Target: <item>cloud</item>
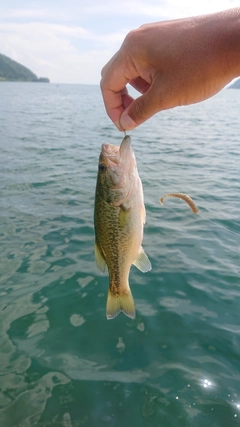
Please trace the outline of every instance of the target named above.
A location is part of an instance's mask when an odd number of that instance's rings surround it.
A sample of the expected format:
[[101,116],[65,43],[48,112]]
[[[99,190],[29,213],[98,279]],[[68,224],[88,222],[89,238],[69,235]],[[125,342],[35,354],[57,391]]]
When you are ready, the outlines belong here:
[[98,83],[100,78],[100,72],[102,67],[118,48],[124,36],[122,33],[114,33],[110,35],[98,35],[79,26],[73,26],[47,23],[32,22],[24,23],[0,24],[0,32],[3,42],[0,51],[26,66],[39,76],[45,76],[49,77],[51,81],[75,83],[77,82],[86,83]]
[[83,2],[76,0],[60,0],[51,2],[44,0],[33,2],[22,0],[20,8],[18,0],[11,0],[11,8],[7,2],[5,7],[0,8],[1,21],[0,26],[0,52],[8,56],[26,66],[39,76],[48,76],[52,82],[85,83],[94,83],[98,84],[102,67],[119,48],[125,36],[130,30],[139,26],[144,23],[167,19],[174,19],[188,16],[214,12],[232,7],[239,6],[239,0],[201,0],[201,2],[195,2],[188,0],[153,0],[120,0],[122,2],[90,0]]
[[168,0],[160,3],[157,1],[152,1],[148,8],[145,2],[139,1],[139,13],[146,15],[144,16],[154,17],[158,19],[159,16],[165,17],[165,19],[173,19],[180,18],[197,15],[212,13],[230,8],[239,7],[239,0],[202,0],[199,2],[195,2],[187,0],[181,0],[181,3],[177,0]]

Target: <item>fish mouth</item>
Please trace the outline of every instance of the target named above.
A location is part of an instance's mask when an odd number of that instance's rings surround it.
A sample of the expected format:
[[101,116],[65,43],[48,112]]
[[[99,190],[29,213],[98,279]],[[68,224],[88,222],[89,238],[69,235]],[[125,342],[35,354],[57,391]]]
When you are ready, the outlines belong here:
[[131,139],[129,135],[125,136],[121,143],[119,151],[120,151],[121,158],[126,159],[130,157],[130,156],[133,157],[133,151],[131,143]]
[[102,144],[102,149],[100,158],[103,160],[107,161],[111,165],[128,164],[133,158],[135,161],[135,158],[131,144],[131,140],[130,136],[125,136],[121,143],[121,145],[119,146],[114,145],[106,143]]
[[118,154],[119,150],[119,148],[121,147],[110,144],[105,143],[103,144],[102,145],[102,154],[109,156],[116,156]]
[[102,145],[102,153],[108,156],[115,156],[120,152],[118,151],[122,152],[128,150],[131,146],[131,140],[130,136],[125,136],[121,143],[121,145],[119,146],[114,145],[105,143],[103,144]]
[[120,148],[128,146],[128,147],[131,146],[131,137],[128,135],[126,135],[122,141]]

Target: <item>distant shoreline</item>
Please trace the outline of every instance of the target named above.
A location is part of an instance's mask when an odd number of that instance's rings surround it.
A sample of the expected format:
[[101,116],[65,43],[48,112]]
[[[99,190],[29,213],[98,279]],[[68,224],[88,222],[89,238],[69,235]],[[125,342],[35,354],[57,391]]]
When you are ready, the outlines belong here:
[[13,60],[5,55],[1,54],[0,55],[0,82],[23,82],[50,83],[50,82],[49,78],[45,77],[39,77],[26,67]]
[[28,80],[9,80],[0,78],[0,83],[50,83],[50,80],[47,78],[40,78],[37,80],[32,81]]

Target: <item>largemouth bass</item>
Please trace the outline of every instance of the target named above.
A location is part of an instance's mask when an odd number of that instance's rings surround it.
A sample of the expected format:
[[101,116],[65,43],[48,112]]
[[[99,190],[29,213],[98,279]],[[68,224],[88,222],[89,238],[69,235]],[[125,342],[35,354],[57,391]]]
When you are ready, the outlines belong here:
[[107,319],[114,319],[121,311],[127,316],[131,318],[135,318],[135,311],[134,302],[129,285],[129,274],[132,263],[143,272],[151,271],[151,264],[141,245],[143,237],[143,228],[146,216],[143,195],[142,183],[138,174],[135,156],[131,144],[131,138],[126,135],[120,146],[116,146],[108,144],[103,144],[99,159],[97,183],[96,187],[94,220],[95,230],[95,255],[97,266],[104,273],[107,264],[109,275],[109,286],[106,311]]

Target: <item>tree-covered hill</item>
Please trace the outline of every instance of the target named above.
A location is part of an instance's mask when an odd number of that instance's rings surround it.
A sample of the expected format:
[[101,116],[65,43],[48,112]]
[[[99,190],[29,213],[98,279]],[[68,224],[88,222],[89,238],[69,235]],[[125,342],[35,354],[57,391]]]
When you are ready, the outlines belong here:
[[5,81],[38,82],[49,82],[49,78],[38,78],[34,73],[24,66],[6,56],[2,54],[0,54],[0,81]]

